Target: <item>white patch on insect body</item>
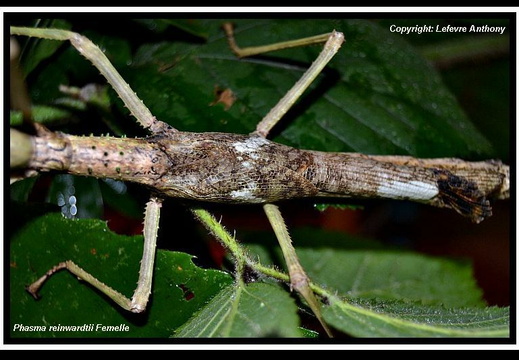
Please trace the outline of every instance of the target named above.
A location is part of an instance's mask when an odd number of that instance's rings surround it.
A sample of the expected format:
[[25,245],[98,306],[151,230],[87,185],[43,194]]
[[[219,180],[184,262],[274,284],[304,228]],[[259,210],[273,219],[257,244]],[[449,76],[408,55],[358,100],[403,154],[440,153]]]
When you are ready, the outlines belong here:
[[258,149],[263,146],[269,143],[269,141],[262,137],[255,136],[247,138],[245,141],[236,142],[232,144],[238,153],[245,153],[249,154],[253,153]]
[[230,196],[234,199],[238,200],[242,200],[252,202],[262,202],[262,199],[255,196],[255,193],[257,189],[257,185],[256,183],[252,181],[248,183],[243,187],[238,190],[234,190],[230,192]]
[[382,197],[388,198],[399,199],[422,200],[429,200],[437,196],[439,192],[438,187],[434,184],[414,180],[406,182],[400,181],[394,181],[388,180],[377,188],[377,194]]

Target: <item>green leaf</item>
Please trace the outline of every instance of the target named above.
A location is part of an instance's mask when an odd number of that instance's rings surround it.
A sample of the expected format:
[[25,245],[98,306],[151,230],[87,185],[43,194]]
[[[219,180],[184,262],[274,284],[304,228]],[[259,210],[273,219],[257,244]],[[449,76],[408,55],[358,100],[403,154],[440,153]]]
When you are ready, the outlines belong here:
[[318,283],[334,289],[339,293],[352,297],[367,298],[394,299],[417,302],[424,305],[435,304],[443,304],[450,307],[472,306],[483,307],[482,294],[474,280],[472,268],[467,264],[461,264],[448,259],[434,258],[415,253],[407,253],[403,251],[368,251],[364,249],[355,250],[317,249],[303,249],[298,251],[302,265],[307,271],[309,276]]
[[448,308],[441,306],[425,306],[404,302],[373,301],[345,302],[333,297],[331,306],[325,307],[323,315],[327,322],[338,329],[357,337],[476,337],[480,338],[495,337],[509,337],[509,308],[490,307],[486,308]]
[[482,293],[474,280],[472,267],[467,263],[461,263],[446,259],[430,257],[422,254],[393,250],[341,249],[313,249],[303,248],[298,251],[301,262],[311,278],[318,283],[334,289],[340,294],[346,294],[351,297],[390,299],[395,299],[418,302],[424,305],[435,304],[443,304],[450,307],[473,306],[483,307]]
[[11,184],[10,185],[10,199],[13,201],[27,201],[30,193],[38,177],[31,177],[21,180],[17,181]]
[[[34,219],[11,237],[10,252],[10,336],[15,337],[165,337],[186,321],[215,295],[232,282],[232,278],[222,271],[201,269],[193,264],[191,256],[183,253],[159,250],[157,254],[153,291],[147,312],[143,314],[133,314],[124,311],[94,289],[80,282],[64,270],[58,273],[46,281],[40,292],[41,300],[35,301],[25,290],[25,286],[33,282],[58,263],[70,259],[108,285],[130,298],[135,287],[142,250],[142,236],[129,237],[117,235],[108,230],[105,222],[98,220],[68,220],[57,214],[50,214]],[[58,330],[50,326],[79,326],[94,324],[94,328],[72,331]],[[96,329],[97,324],[108,326],[125,325],[128,330],[112,332]],[[45,331],[18,331],[15,324],[27,326],[46,326]]]
[[[349,298],[397,300],[426,305],[443,305],[449,307],[484,307],[485,303],[482,299],[482,294],[473,277],[473,271],[471,263],[429,256],[393,247],[385,246],[375,241],[346,234],[310,228],[298,228],[291,230],[293,242],[301,263],[312,281],[328,289],[333,289],[338,294]],[[254,233],[246,235],[243,240],[254,243],[250,248],[259,256],[262,264],[273,264],[284,266],[282,254],[272,235]]]
[[[292,230],[294,246],[304,269],[315,284],[324,289],[322,294],[327,300],[323,313],[326,322],[339,330],[356,337],[509,337],[509,308],[485,307],[481,292],[472,276],[472,268],[468,263],[433,257],[385,246],[377,242],[337,233],[307,228]],[[254,233],[245,237],[251,253],[259,256],[261,264],[282,264],[281,253],[271,237]]]
[[302,335],[299,329],[299,320],[295,303],[288,293],[275,284],[252,283],[247,285],[239,284],[229,286],[223,290],[194,317],[175,334],[176,337],[298,337]]
[[[55,107],[47,106],[32,106],[32,114],[34,122],[45,124],[47,125],[58,124],[70,118],[71,114],[69,111]],[[19,126],[22,124],[23,118],[21,111],[11,111],[10,116],[10,126]]]

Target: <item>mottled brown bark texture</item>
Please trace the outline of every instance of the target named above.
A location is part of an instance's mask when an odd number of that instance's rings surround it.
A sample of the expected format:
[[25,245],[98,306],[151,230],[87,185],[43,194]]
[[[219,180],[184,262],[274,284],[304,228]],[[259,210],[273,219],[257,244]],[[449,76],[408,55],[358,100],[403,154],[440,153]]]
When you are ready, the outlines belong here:
[[451,208],[477,222],[491,215],[490,199],[509,197],[509,167],[498,161],[468,162],[457,159],[419,159],[403,156],[370,156],[354,153],[332,153],[302,150],[276,143],[254,134],[248,135],[221,133],[196,133],[168,131],[163,134],[144,138],[86,137],[41,131],[41,135],[33,138],[33,156],[27,168],[38,171],[57,170],[79,175],[130,181],[145,185],[166,196],[200,201],[230,203],[269,203],[303,197],[385,198],[413,200],[440,207]]

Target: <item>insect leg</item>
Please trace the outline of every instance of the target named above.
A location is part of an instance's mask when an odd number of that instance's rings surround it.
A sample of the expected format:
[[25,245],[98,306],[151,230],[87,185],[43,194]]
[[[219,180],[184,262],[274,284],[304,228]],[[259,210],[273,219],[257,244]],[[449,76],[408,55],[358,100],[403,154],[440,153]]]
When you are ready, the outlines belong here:
[[162,198],[151,197],[146,207],[144,226],[144,246],[137,286],[131,299],[129,299],[122,294],[102,282],[70,260],[58,264],[51,269],[36,281],[27,287],[26,289],[33,297],[38,298],[38,291],[47,279],[59,270],[66,269],[81,280],[85,281],[106,295],[124,309],[135,313],[139,313],[145,310],[151,291],[154,262],[156,250],[156,243]]
[[28,28],[20,27],[11,27],[11,35],[17,35],[35,37],[53,40],[68,41],[86,58],[94,65],[109,82],[140,125],[154,133],[159,134],[165,131],[177,131],[168,125],[156,119],[149,110],[125,81],[108,59],[100,48],[87,38],[77,33],[71,31],[59,29]]
[[331,331],[323,320],[319,303],[310,287],[310,280],[299,261],[284,220],[278,207],[272,204],[265,204],[264,209],[279,242],[289,272],[291,288],[295,290],[302,295],[317,318],[322,325],[328,336],[333,337]]
[[335,31],[327,34],[320,35],[298,40],[285,42],[272,45],[262,46],[242,49],[237,46],[234,40],[232,25],[226,24],[224,28],[228,38],[231,49],[240,57],[253,55],[269,51],[290,47],[306,45],[321,42],[325,42],[324,48],[309,68],[296,83],[257,125],[256,132],[262,136],[266,137],[270,131],[275,125],[299,98],[302,94],[315,79],[337,52],[344,41],[344,37],[343,33]]

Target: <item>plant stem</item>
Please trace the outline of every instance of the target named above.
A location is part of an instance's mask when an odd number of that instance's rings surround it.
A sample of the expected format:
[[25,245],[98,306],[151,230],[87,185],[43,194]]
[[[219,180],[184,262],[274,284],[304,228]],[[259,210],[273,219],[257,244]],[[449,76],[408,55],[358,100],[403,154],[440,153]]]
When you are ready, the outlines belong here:
[[247,256],[245,252],[241,247],[236,240],[225,228],[212,214],[205,210],[200,208],[192,208],[191,210],[194,215],[210,232],[212,234],[229,250],[234,258],[236,258],[237,262],[243,264],[248,264],[253,263]]
[[[191,209],[193,213],[204,226],[219,240],[228,248],[236,260],[237,272],[237,280],[239,284],[244,285],[242,276],[245,263],[253,269],[253,270],[263,274],[291,284],[304,298],[322,325],[328,336],[332,337],[332,333],[322,317],[319,303],[315,297],[314,292],[328,297],[325,290],[312,284],[304,272],[295,254],[295,251],[291,245],[280,241],[281,246],[283,249],[287,264],[291,270],[291,276],[278,271],[272,268],[264,266],[248,258],[245,252],[236,240],[235,237],[230,235],[220,222],[215,219],[210,213],[202,209]],[[273,205],[269,204],[265,209],[268,214],[273,211],[281,216],[277,208]],[[279,229],[275,226],[273,227],[279,239]],[[287,239],[288,233],[284,236],[281,236],[282,239]],[[302,280],[300,284],[294,281],[296,279]],[[279,218],[278,221],[273,223],[279,224]],[[287,246],[290,248],[287,253]],[[296,266],[294,273],[293,266]],[[290,242],[289,236],[287,241]]]

